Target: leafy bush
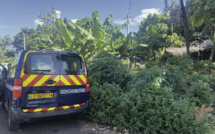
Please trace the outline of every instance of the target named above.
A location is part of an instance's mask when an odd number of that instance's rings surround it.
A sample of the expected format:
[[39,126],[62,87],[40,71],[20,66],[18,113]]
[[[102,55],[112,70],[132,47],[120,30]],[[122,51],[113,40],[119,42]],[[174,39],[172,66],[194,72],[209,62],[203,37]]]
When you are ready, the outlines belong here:
[[193,122],[194,124],[193,115],[194,105],[193,105],[187,101],[179,101],[175,99],[175,95],[172,91],[172,84],[168,81],[166,76],[169,72],[165,69],[161,68],[154,68],[143,71],[132,80],[129,84],[130,91],[125,91],[118,85],[114,83],[105,83],[98,87],[94,85],[91,89],[91,110],[89,114],[89,118],[93,121],[117,126],[121,130],[126,128],[132,131],[142,131],[145,133],[178,133],[176,132],[185,133],[190,133],[194,131]]
[[145,64],[145,68],[148,69],[153,68],[151,67],[159,66],[154,62],[148,62]]
[[91,86],[99,86],[104,84],[105,83],[113,83],[113,82],[120,85],[121,88],[124,88],[127,83],[127,82],[131,80],[132,76],[128,71],[127,66],[123,65],[120,60],[116,59],[118,58],[107,52],[101,52],[94,56],[92,60],[88,62],[89,64],[89,74],[91,82]]
[[213,64],[211,64],[211,67],[209,61],[205,60],[207,61],[196,61],[186,56],[181,56],[183,57],[170,57],[168,61],[170,65],[174,65],[179,66],[181,70],[185,72],[185,73],[189,75],[192,74],[200,73],[201,75],[202,73],[206,74],[210,72],[214,72],[215,68],[215,65]]
[[156,84],[157,87],[165,87],[165,86],[172,89],[172,91],[178,94],[180,94],[180,89],[184,86],[183,73],[184,72],[180,71],[178,67],[174,66],[170,66],[165,68],[153,67],[149,69],[146,69],[141,72],[134,77],[131,81],[131,82],[128,83],[128,87],[131,88],[132,85],[136,83],[139,79],[142,79],[143,85],[151,82],[155,82],[152,84]]
[[197,72],[208,72],[209,70],[208,71],[209,67],[209,61],[200,61],[195,64],[194,65],[194,70]]
[[170,57],[168,60],[169,64],[172,65],[179,65],[179,58],[177,57]]
[[[194,120],[194,108],[196,105],[209,104],[211,100],[210,89],[208,85],[204,82],[210,83],[210,78],[203,77],[195,75],[189,75],[188,79],[184,79],[188,76],[181,70],[181,66],[173,65],[162,67],[152,67],[141,71],[134,77],[132,79],[125,66],[112,55],[107,53],[100,53],[94,57],[90,64],[90,75],[92,83],[91,92],[91,110],[88,117],[93,121],[111,125],[119,127],[119,130],[128,129],[132,132],[140,131],[147,134],[156,133],[177,133],[202,134],[211,132],[211,120],[207,117],[203,122],[199,123]],[[187,95],[181,94],[181,89],[186,87]],[[188,86],[189,80],[193,81],[196,80],[196,82],[191,82]],[[186,69],[184,65],[182,69]]]
[[194,71],[198,72],[199,73],[205,74],[209,73],[214,72],[215,68],[215,64],[210,62],[207,60],[203,61],[200,61],[195,64],[194,65]]
[[210,88],[209,84],[202,82],[204,81],[199,80],[198,82],[192,82],[192,84],[188,90],[187,93],[186,97],[187,96],[191,101],[192,102],[193,102],[197,105],[195,106],[200,106],[204,104],[207,105],[208,105],[212,102],[214,98],[212,94],[211,93],[212,89]]
[[115,114],[118,113],[118,106],[120,101],[119,98],[123,91],[120,87],[120,86],[114,83],[104,83],[103,85],[96,87],[97,86],[93,86],[91,89],[91,96],[90,100],[91,104],[90,103],[91,110],[89,114],[89,119],[90,119],[95,122],[98,122],[108,124],[112,124],[112,120],[115,118]]
[[194,128],[193,125],[194,122],[192,113],[194,109],[193,105],[192,105],[186,101],[176,101],[173,94],[172,89],[165,87],[157,87],[155,82],[151,82],[145,85],[142,84],[143,80],[139,80],[133,87],[130,92],[122,95],[122,100],[119,106],[121,112],[116,115],[113,123],[118,126],[122,129],[127,128],[133,131],[138,131],[142,130],[145,133],[187,133],[192,132]]
[[215,78],[211,76],[207,75],[195,74],[194,75],[190,75],[187,79],[186,81],[187,81],[188,84],[189,82],[190,86],[192,82],[197,82],[201,81],[205,83],[212,84],[215,80]]
[[169,46],[177,47],[181,47],[183,45],[183,41],[184,41],[183,37],[177,35],[177,33],[173,33],[173,34],[168,36],[166,40],[167,44],[169,44]]
[[[198,124],[193,120],[194,116],[193,114],[195,105],[194,101],[190,101],[191,96],[182,100],[175,96],[176,94],[172,91],[178,90],[184,86],[183,78],[183,74],[176,66],[171,66],[167,68],[155,68],[147,69],[137,75],[128,85],[130,90],[121,97],[122,100],[119,106],[121,113],[117,114],[114,120],[114,124],[119,126],[122,128],[128,128],[133,131],[141,130],[145,133],[206,133],[211,131],[211,127],[207,126],[208,122],[206,120],[200,124]],[[200,102],[207,104],[211,101],[210,97],[209,90],[205,91],[209,87],[200,86],[203,95],[198,94],[192,97],[196,99],[199,95],[203,98],[199,98]],[[195,87],[191,86],[191,91],[193,88]],[[196,94],[193,91],[190,95],[193,93]]]
[[175,65],[180,67],[180,71],[181,70],[186,74],[188,75],[193,74],[194,68],[193,64],[194,66],[194,61],[186,56],[182,56],[184,57],[173,57],[169,58],[169,64],[171,65]]
[[190,86],[186,92],[187,96],[191,101],[196,103],[196,106],[200,106],[204,104],[207,105],[208,105],[215,99],[211,92],[212,91],[211,84],[213,84],[215,79],[214,77],[208,75],[204,75],[196,74],[188,77],[186,81]]

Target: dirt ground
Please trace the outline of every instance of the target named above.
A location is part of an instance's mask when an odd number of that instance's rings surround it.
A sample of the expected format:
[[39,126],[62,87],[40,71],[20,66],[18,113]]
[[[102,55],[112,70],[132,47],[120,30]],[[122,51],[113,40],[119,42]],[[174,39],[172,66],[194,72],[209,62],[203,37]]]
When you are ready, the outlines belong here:
[[75,119],[71,116],[55,118],[46,120],[42,120],[34,122],[29,123],[25,123],[21,124],[21,128],[17,131],[11,132],[8,130],[8,115],[5,109],[1,107],[0,106],[0,134],[122,134],[119,132],[115,132],[112,127],[95,123],[92,122],[87,120],[85,117],[80,117],[79,119]]

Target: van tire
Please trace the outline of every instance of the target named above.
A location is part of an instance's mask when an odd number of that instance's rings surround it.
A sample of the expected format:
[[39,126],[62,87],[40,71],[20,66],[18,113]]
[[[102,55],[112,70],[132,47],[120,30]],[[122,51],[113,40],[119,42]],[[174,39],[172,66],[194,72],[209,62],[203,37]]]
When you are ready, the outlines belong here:
[[12,119],[11,115],[11,111],[9,111],[8,120],[9,130],[11,131],[15,131],[19,129],[20,127],[20,123],[15,123]]

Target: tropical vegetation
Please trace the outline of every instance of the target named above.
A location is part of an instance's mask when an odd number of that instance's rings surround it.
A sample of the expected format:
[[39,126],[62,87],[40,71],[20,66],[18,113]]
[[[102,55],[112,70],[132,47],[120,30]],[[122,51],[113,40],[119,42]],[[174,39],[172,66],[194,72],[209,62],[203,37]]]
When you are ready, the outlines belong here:
[[[98,11],[92,12],[92,16],[83,18],[73,22],[67,19],[58,18],[54,8],[50,11],[41,10],[38,18],[43,24],[34,29],[24,28],[12,38],[8,35],[0,38],[0,62],[10,62],[15,55],[24,48],[24,37],[26,49],[43,49],[72,52],[81,53],[87,61],[91,83],[91,110],[87,117],[92,121],[118,127],[120,131],[142,132],[147,134],[154,133],[196,133],[194,134],[214,133],[214,112],[211,107],[213,107],[215,84],[215,64],[213,63],[215,46],[213,44],[209,59],[202,61],[193,59],[190,50],[192,42],[201,41],[200,38],[206,38],[211,40],[215,45],[215,4],[214,0],[187,0],[185,4],[183,0],[173,0],[169,6],[168,0],[164,0],[165,7],[162,13],[156,14],[150,14],[141,21],[137,32],[125,34],[120,31],[130,24],[125,22],[123,25],[115,25],[112,20],[113,15],[109,15],[102,23]],[[169,47],[179,48],[186,47],[187,54],[179,57],[170,57],[167,51]]]

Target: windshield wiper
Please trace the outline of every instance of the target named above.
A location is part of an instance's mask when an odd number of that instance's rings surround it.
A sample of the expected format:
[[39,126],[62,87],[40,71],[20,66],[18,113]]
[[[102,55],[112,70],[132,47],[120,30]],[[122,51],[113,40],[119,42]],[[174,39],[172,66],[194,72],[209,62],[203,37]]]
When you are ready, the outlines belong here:
[[49,70],[30,70],[33,71],[40,71],[47,72],[51,72],[50,68]]

